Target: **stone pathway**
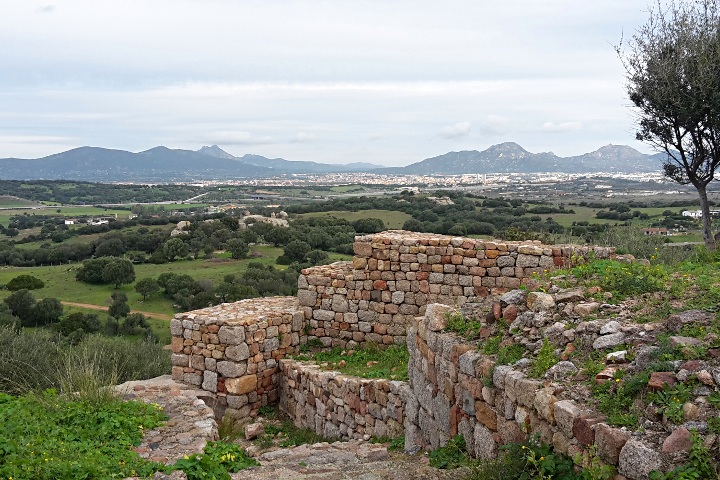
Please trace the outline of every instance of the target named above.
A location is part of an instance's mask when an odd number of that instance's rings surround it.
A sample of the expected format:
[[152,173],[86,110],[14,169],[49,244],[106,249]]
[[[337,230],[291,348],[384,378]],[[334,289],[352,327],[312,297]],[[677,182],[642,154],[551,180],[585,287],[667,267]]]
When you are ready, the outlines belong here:
[[[460,470],[444,471],[429,467],[427,457],[422,454],[411,456],[400,453],[388,452],[386,446],[362,441],[323,443],[274,450],[261,454],[257,459],[262,465],[230,475],[233,480],[446,480],[460,480],[466,472]],[[169,375],[153,379],[126,383],[115,387],[124,399],[159,404],[168,416],[168,421],[161,427],[145,432],[142,444],[134,449],[144,458],[169,464],[186,455],[201,452],[207,442],[218,439],[218,431],[213,412],[198,396],[202,397],[203,392],[173,381]],[[181,480],[186,478],[182,472],[173,472],[173,475],[155,474],[156,479],[174,479]]]
[[168,421],[162,426],[145,432],[142,443],[134,450],[142,457],[155,461],[170,464],[190,454],[201,452],[207,442],[218,439],[218,432],[213,410],[206,405],[197,395],[203,395],[202,391],[189,388],[172,380],[171,376],[167,375],[148,380],[128,382],[115,387],[125,400],[140,400],[146,403],[155,403],[161,406],[168,417]]
[[321,443],[276,450],[259,455],[260,466],[230,475],[233,480],[406,480],[459,480],[468,472],[461,470],[439,470],[429,466],[427,457],[421,454],[413,456],[397,453],[388,452],[384,445],[358,441]]

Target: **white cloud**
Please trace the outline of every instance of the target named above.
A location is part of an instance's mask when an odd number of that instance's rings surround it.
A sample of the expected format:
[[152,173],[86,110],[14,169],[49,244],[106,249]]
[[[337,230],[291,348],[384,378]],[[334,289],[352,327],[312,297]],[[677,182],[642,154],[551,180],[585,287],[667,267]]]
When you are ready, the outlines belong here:
[[507,133],[511,123],[511,119],[507,117],[498,115],[487,115],[486,119],[481,123],[479,128],[480,132],[489,135],[503,135]]
[[39,13],[51,13],[55,11],[55,6],[53,5],[43,5],[39,7],[35,10]]
[[294,136],[291,140],[291,142],[300,143],[312,142],[316,138],[314,134],[312,134],[304,132],[299,132],[298,134]]
[[467,136],[471,130],[472,124],[469,122],[460,122],[453,125],[444,127],[440,130],[439,135],[444,138],[451,139]]
[[547,122],[543,123],[541,129],[548,132],[563,132],[576,131],[582,129],[582,122],[578,121],[571,121],[559,123]]

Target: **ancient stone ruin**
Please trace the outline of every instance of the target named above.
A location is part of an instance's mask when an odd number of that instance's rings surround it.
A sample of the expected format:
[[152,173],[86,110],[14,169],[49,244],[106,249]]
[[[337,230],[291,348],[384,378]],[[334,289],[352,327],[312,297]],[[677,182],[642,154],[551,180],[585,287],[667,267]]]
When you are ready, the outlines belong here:
[[[658,440],[607,425],[603,417],[563,390],[559,369],[544,379],[529,378],[520,367],[501,365],[455,334],[444,331],[448,313],[511,292],[490,313],[523,327],[523,317],[518,311],[528,310],[526,295],[517,288],[534,282],[537,276],[582,257],[613,258],[614,249],[565,245],[546,246],[536,242],[500,242],[398,231],[356,237],[353,261],[305,269],[298,280],[298,296],[252,299],[176,315],[171,323],[173,379],[201,388],[214,400],[216,411],[240,418],[254,416],[262,405],[276,404],[299,424],[329,438],[348,439],[405,435],[407,451],[443,446],[453,435],[462,434],[472,455],[488,458],[497,454],[499,446],[536,435],[560,452],[588,459],[592,450],[604,462],[614,465],[629,479],[644,479],[652,469],[663,469],[673,462],[659,448]],[[409,382],[360,379],[288,358],[307,342],[349,348],[367,343],[406,344],[410,355]],[[593,342],[622,332],[623,340],[644,335],[642,327],[622,331],[598,325],[569,330],[548,316],[548,326],[527,325],[527,348],[535,347],[544,334],[588,336]],[[601,306],[582,302],[582,295],[559,294],[554,297],[568,313],[581,316]],[[533,310],[546,309],[542,295],[535,295]]]

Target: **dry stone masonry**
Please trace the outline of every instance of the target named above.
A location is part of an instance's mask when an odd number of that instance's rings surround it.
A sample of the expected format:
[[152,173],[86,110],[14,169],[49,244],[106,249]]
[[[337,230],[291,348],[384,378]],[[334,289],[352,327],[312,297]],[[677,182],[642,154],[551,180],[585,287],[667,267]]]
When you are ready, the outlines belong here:
[[[567,393],[560,381],[578,370],[571,362],[560,362],[542,379],[529,378],[520,366],[495,365],[493,356],[483,355],[476,346],[445,330],[448,311],[481,303],[492,304],[490,316],[512,323],[511,329],[524,332],[518,342],[530,352],[540,347],[542,337],[572,340],[580,336],[597,350],[642,338],[651,327],[626,326],[617,321],[586,321],[569,330],[560,318],[583,317],[615,307],[586,300],[580,291],[530,292],[516,290],[523,285],[532,286],[538,273],[571,263],[577,257],[614,258],[614,249],[573,246],[548,246],[533,242],[498,242],[396,231],[356,237],[354,261],[304,269],[299,277],[297,297],[252,299],[177,315],[171,322],[173,379],[198,387],[216,399],[216,415],[226,412],[240,419],[255,414],[261,406],[276,402],[297,423],[329,438],[350,439],[405,435],[407,450],[442,447],[453,435],[462,434],[471,453],[477,457],[494,457],[502,444],[521,441],[535,434],[559,452],[588,459],[592,450],[605,463],[616,465],[627,479],[646,479],[650,470],[668,468],[667,456],[641,435],[607,425],[604,418]],[[349,348],[366,343],[406,344],[410,354],[408,382],[357,379],[285,357],[298,352],[301,345],[310,342]],[[708,374],[707,382],[720,383],[720,368]]]
[[614,249],[571,245],[548,246],[535,242],[501,242],[400,231],[389,231],[376,234],[356,237],[354,245],[355,256],[352,262],[341,262],[303,270],[298,281],[298,297],[306,319],[309,339],[319,339],[323,345],[349,347],[370,342],[381,344],[403,344],[406,340],[406,332],[416,316],[423,313],[426,304],[437,303],[458,306],[526,285],[535,276],[568,263],[573,257],[593,254],[595,258],[607,258],[614,253]]
[[301,340],[303,325],[303,314],[295,297],[273,297],[258,299],[250,299],[176,315],[171,322],[172,344],[172,378],[199,387],[216,396],[221,407],[227,407],[227,413],[240,418],[244,418],[257,411],[261,406],[278,401],[279,369],[279,359],[296,352]]
[[330,439],[360,439],[372,437],[385,437],[396,438],[403,435],[404,423],[404,406],[411,393],[407,383],[399,381],[361,379],[330,371],[323,371],[316,365],[308,365],[301,362],[286,359],[280,361],[282,375],[281,382],[280,408],[292,418],[296,425],[307,427]]

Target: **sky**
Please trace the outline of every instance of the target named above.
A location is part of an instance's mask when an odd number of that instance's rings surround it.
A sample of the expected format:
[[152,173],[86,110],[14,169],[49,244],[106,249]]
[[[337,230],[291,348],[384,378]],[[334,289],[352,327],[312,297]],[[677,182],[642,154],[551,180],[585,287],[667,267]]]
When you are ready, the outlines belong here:
[[86,145],[139,152],[159,145],[192,150],[214,143],[233,155],[251,154],[328,163],[368,162],[388,166],[401,166],[452,151],[485,149],[494,144],[511,141],[534,153],[551,151],[560,156],[580,155],[611,143],[628,145],[650,154],[650,148],[634,139],[634,116],[625,92],[624,71],[613,46],[632,35],[648,18],[647,0],[442,0],[123,0],[0,0],[0,157],[36,158]]

